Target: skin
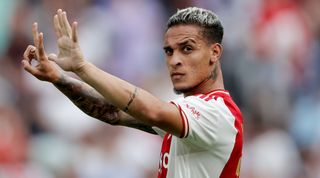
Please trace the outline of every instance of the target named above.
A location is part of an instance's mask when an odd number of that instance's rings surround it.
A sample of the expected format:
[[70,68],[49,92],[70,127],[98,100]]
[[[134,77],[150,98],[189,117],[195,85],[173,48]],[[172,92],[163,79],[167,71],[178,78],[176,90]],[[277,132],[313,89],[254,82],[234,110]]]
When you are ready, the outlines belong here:
[[[54,17],[54,25],[59,51],[58,55],[52,54],[46,55],[43,44],[43,34],[38,32],[36,22],[33,26],[34,45],[29,45],[26,50],[22,62],[24,69],[40,80],[51,82],[72,101],[72,102],[89,115],[112,125],[121,125],[136,128],[151,133],[155,133],[150,126],[155,126],[176,136],[181,136],[183,125],[180,113],[177,107],[172,104],[160,100],[144,90],[139,88],[126,113],[120,110],[126,107],[136,87],[131,84],[101,70],[84,59],[83,55],[78,42],[77,27],[77,22],[73,22],[71,27],[68,21],[66,13],[59,9]],[[185,97],[190,95],[209,92],[215,89],[223,89],[223,84],[222,75],[218,61],[222,52],[222,47],[219,43],[210,44],[202,37],[199,27],[193,25],[173,26],[166,32],[164,40],[164,46],[167,64],[173,85],[176,90],[183,92]],[[84,82],[69,77],[63,74],[59,67],[66,71],[72,71],[81,78]],[[218,65],[217,76],[214,80],[212,77],[212,70]],[[34,59],[40,63],[36,66],[32,66],[30,62]]]
[[[138,129],[152,134],[156,134],[154,130],[150,126],[143,123],[122,111],[115,107],[105,100],[101,94],[100,94],[93,88],[87,84],[79,80],[70,77],[64,74],[62,70],[58,67],[54,61],[57,57],[54,53],[47,56],[44,52],[43,45],[43,34],[38,32],[38,26],[35,22],[32,27],[33,38],[34,40],[34,45],[29,45],[25,51],[23,57],[22,64],[25,70],[40,80],[50,82],[74,103],[77,107],[90,116],[106,123],[113,125],[117,125],[130,127]],[[64,41],[60,40],[59,55],[63,56],[64,48]],[[63,17],[63,13],[59,10],[56,16],[54,16],[54,22],[57,23],[58,16]],[[30,65],[32,60],[38,60],[38,65],[34,66]]]
[[[164,50],[166,54],[166,61],[170,74],[171,80],[173,84],[175,90],[182,92],[186,96],[187,96],[199,93],[205,93],[210,91],[214,89],[224,89],[223,82],[222,83],[221,77],[217,80],[213,80],[213,71],[216,66],[221,55],[222,49],[221,45],[217,43],[211,45],[205,40],[200,32],[201,29],[197,26],[193,25],[179,25],[169,28],[165,35],[164,44]],[[198,86],[195,88],[193,87]]]

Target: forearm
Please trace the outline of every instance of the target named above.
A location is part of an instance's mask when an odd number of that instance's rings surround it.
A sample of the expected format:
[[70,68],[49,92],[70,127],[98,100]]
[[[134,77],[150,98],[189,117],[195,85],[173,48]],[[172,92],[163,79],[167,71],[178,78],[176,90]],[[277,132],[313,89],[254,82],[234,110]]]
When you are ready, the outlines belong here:
[[157,133],[148,125],[119,110],[119,109],[107,102],[104,97],[100,94],[93,88],[87,84],[83,82],[65,75],[63,75],[58,82],[53,85],[58,89],[74,103],[77,107],[90,116],[107,123],[113,125],[118,125],[125,126],[141,130],[153,134]]
[[97,90],[104,98],[115,106],[123,110],[128,107],[128,111],[125,111],[133,117],[138,119],[142,122],[148,125],[158,127],[166,131],[175,135],[181,135],[182,126],[182,122],[177,108],[166,102],[161,101],[146,91],[142,89],[138,90],[137,94],[134,94],[136,87],[129,83],[108,73],[101,70],[92,64],[90,63],[84,62],[83,66],[78,70],[74,71],[78,76],[88,84]]
[[[154,108],[160,109],[161,106],[166,104],[153,96],[149,93],[141,89],[138,90],[138,93],[134,94],[135,88],[135,86],[123,80],[101,70],[95,66],[90,63],[86,63],[80,71],[75,71],[76,74],[83,80],[98,91],[103,97],[115,106],[116,106],[124,111],[130,102],[129,110],[126,112],[134,117],[140,119],[141,121],[150,125],[154,125],[156,126],[153,119],[156,118],[151,114],[157,114],[152,112],[157,110]],[[132,103],[130,101],[134,95],[134,99]]]
[[117,124],[123,126],[125,126],[137,129],[143,131],[153,134],[157,134],[152,128],[151,126],[144,123],[138,119],[133,118],[133,117],[126,113],[120,110],[119,115],[120,118]]
[[87,84],[83,82],[68,76],[63,75],[58,82],[54,83],[54,86],[58,89],[74,103],[77,107],[90,116],[98,119],[102,121],[113,125],[119,121],[119,117],[117,117],[118,109],[106,101],[100,94]]

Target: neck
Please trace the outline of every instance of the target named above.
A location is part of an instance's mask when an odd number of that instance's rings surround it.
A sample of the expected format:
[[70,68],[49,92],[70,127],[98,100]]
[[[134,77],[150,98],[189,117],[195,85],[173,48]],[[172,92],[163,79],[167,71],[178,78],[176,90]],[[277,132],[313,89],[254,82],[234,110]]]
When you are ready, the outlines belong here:
[[221,67],[218,67],[217,74],[217,76],[215,80],[211,77],[203,81],[189,91],[183,93],[184,95],[184,97],[190,96],[191,95],[207,93],[211,91],[219,89],[223,89],[224,91],[223,77],[221,69]]

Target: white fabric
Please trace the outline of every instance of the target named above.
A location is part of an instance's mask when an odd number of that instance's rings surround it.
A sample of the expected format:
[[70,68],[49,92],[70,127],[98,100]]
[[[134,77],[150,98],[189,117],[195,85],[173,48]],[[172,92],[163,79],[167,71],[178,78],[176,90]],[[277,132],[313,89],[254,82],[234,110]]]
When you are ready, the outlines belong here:
[[[230,97],[219,97],[213,98],[207,101],[205,97],[200,98],[199,96],[191,96],[184,98],[179,98],[172,101],[180,110],[185,127],[185,130],[181,138],[171,135],[167,136],[171,139],[169,155],[165,153],[161,153],[159,172],[164,166],[168,168],[166,177],[171,178],[218,178],[220,175],[232,152],[238,131],[235,126],[235,117],[231,112],[225,103],[225,98],[232,98]],[[164,135],[163,130],[155,129],[160,135]],[[223,91],[216,91],[219,93],[227,94]],[[165,154],[168,158],[163,158]],[[169,139],[165,137],[164,139]]]

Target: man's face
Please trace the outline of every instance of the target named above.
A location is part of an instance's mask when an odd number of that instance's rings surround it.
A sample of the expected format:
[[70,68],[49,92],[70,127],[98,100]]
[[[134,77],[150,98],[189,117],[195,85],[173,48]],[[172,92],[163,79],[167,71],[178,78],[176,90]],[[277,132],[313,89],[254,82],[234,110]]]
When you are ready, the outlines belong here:
[[206,80],[211,73],[213,69],[213,64],[210,60],[212,53],[210,47],[206,41],[203,37],[200,31],[200,27],[193,25],[178,25],[170,28],[167,31],[164,38],[164,50],[166,54],[166,61],[167,65],[174,88],[174,90],[180,93],[191,92],[192,89],[203,81]]

